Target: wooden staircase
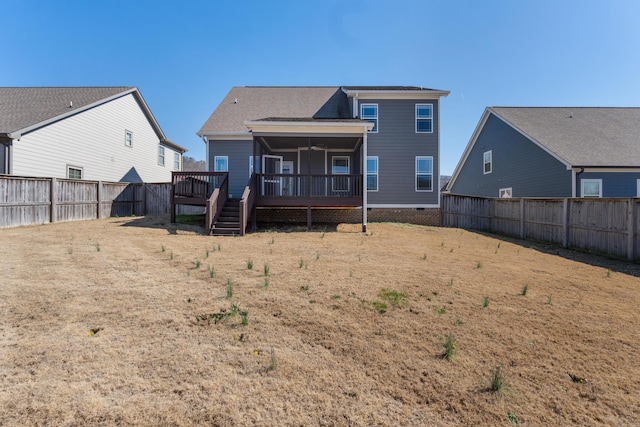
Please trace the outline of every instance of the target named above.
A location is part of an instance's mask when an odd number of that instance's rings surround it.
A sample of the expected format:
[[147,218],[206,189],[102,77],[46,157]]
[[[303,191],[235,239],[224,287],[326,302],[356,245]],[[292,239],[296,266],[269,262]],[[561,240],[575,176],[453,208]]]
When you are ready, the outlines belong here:
[[240,235],[240,229],[239,206],[240,199],[234,199],[228,198],[217,220],[214,224],[210,234],[214,235]]

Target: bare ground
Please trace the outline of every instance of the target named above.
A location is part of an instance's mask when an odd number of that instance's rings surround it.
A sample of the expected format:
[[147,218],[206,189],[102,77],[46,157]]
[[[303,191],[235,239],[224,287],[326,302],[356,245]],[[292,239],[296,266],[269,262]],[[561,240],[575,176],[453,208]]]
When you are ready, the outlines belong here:
[[[357,232],[359,226],[342,225],[324,232],[260,232],[240,238],[204,237],[196,226],[171,226],[165,218],[116,218],[0,230],[0,425],[274,425],[435,426],[462,425],[640,425],[640,323],[638,315],[640,268],[633,264],[454,229],[372,223],[366,236]],[[450,361],[442,357],[446,335],[453,337],[456,348]],[[499,391],[491,391],[491,378],[500,366],[503,384]]]

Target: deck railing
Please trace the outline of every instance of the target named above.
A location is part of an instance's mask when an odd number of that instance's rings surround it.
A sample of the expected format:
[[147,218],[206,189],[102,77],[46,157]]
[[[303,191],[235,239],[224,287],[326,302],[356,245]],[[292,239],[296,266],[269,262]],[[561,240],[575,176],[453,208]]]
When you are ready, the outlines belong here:
[[206,224],[207,230],[211,233],[214,225],[223,209],[228,197],[228,180],[225,174],[220,186],[216,187],[211,195],[207,200],[206,211]]
[[248,221],[249,213],[253,208],[256,196],[256,179],[255,175],[252,175],[244,191],[241,199],[239,203],[239,224],[240,228],[239,233],[241,237],[245,234]]
[[178,197],[194,199],[208,199],[215,189],[219,187],[228,174],[227,172],[172,172],[172,184],[174,188],[174,197]]
[[362,198],[363,190],[363,180],[361,174],[328,175],[284,174],[256,174],[258,191],[260,197],[274,198],[318,198],[341,199],[349,199]]

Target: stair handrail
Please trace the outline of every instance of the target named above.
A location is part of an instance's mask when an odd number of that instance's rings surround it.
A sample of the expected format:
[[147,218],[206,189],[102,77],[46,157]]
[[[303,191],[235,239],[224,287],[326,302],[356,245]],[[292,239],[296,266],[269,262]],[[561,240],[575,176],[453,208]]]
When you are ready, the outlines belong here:
[[255,173],[252,173],[248,183],[243,192],[242,197],[239,203],[239,232],[240,236],[244,236],[245,234],[248,221],[248,213],[253,209],[253,205],[255,200]]
[[212,234],[214,226],[217,221],[228,198],[228,174],[226,174],[223,179],[220,185],[215,188],[211,195],[207,200],[206,207],[206,214],[205,225],[208,231],[208,234]]

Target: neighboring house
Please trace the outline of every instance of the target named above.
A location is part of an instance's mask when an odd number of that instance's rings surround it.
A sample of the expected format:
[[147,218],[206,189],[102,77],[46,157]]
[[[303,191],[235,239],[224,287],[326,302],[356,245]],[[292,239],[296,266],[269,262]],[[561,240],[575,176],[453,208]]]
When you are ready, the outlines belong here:
[[340,220],[358,215],[366,228],[367,212],[372,220],[401,220],[436,223],[439,219],[440,195],[439,174],[440,98],[448,95],[448,91],[402,86],[336,86],[332,87],[233,87],[198,132],[206,144],[208,171],[228,172],[229,197],[239,198],[252,181],[256,189],[256,205],[264,221],[285,221],[296,214],[279,208],[306,208],[309,226],[312,215],[320,221]]
[[640,108],[559,108],[490,107],[486,109],[447,187],[447,191],[456,194],[490,197],[638,197],[640,188]]
[[27,87],[22,88],[0,88],[0,174],[125,182],[170,182],[172,171],[182,170],[182,154],[187,150],[168,140],[136,87]]

